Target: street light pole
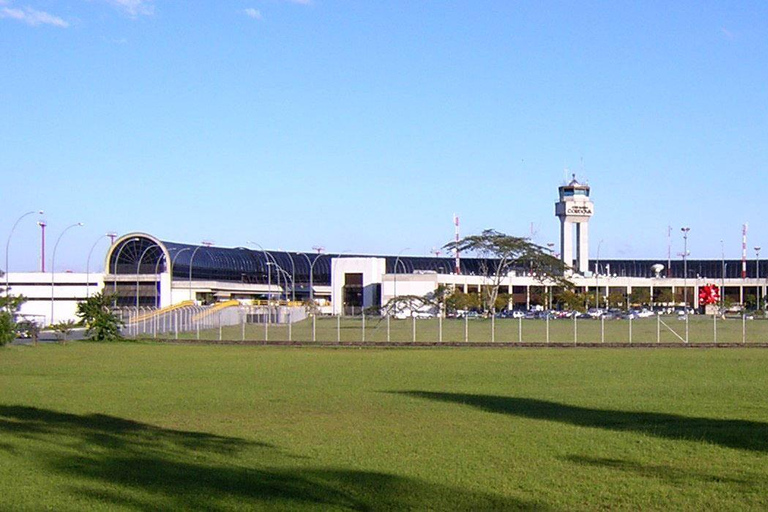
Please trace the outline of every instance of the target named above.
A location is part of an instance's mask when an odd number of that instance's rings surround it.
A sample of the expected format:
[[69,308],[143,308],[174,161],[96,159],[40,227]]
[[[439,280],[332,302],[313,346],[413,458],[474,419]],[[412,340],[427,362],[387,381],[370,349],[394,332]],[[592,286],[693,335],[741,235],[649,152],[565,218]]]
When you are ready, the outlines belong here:
[[397,278],[398,266],[401,256],[403,252],[411,249],[408,247],[401,249],[396,258],[394,266],[393,285],[393,298],[396,302],[397,296]]
[[310,288],[309,293],[310,291],[310,304],[314,305],[314,293],[313,282],[314,266],[316,262],[320,259],[320,253],[317,254],[314,259],[310,260],[309,256],[305,253],[301,253],[307,260],[309,264],[310,268],[309,283]]
[[203,247],[202,245],[196,247],[192,252],[190,259],[189,268],[189,277],[188,281],[189,285],[188,289],[189,295],[189,300],[192,301],[192,285],[193,261],[196,254],[198,250],[199,250]]
[[185,247],[180,250],[172,257],[170,269],[169,269],[171,285],[170,288],[171,297],[171,301],[173,300],[172,295],[173,275],[173,270],[177,259],[181,253],[191,250],[191,248],[189,247]]
[[687,285],[687,257],[688,253],[687,246],[688,234],[691,228],[687,227],[682,227],[681,230],[683,232],[684,244],[683,261],[684,259],[684,306],[685,310],[686,332],[685,341],[687,344],[689,339],[688,318],[688,307],[687,298],[688,294]]
[[140,266],[143,258],[150,249],[157,247],[160,247],[156,244],[152,244],[144,249],[137,263],[136,278],[136,303],[137,313],[139,308],[140,300]]
[[271,295],[272,297],[271,290],[271,267],[273,263],[268,259],[265,263],[268,269],[268,280],[267,303],[267,326],[271,321]]
[[161,283],[161,279],[159,275],[159,265],[164,259],[167,263],[166,257],[164,251],[156,262],[154,276],[155,274],[154,298],[154,304],[156,309],[159,308],[159,300],[158,291],[159,283]]
[[[271,297],[271,270],[270,266],[274,263],[278,268],[279,266],[275,258],[258,243],[249,240],[248,244],[258,247],[260,251],[264,254],[266,263],[268,270],[268,294],[267,292],[268,300],[268,304]],[[279,274],[278,279],[279,281]]]
[[51,315],[50,324],[54,324],[54,313],[55,271],[55,261],[56,251],[59,243],[63,235],[70,229],[76,227],[80,227],[84,224],[80,222],[71,225],[64,229],[59,236],[55,244],[52,256],[51,269]]
[[5,266],[4,270],[6,279],[5,280],[6,282],[5,293],[7,297],[9,294],[9,247],[12,235],[21,220],[30,215],[37,213],[41,215],[45,212],[41,210],[37,211],[30,211],[25,213],[18,218],[15,222],[11,230],[7,239],[5,251]]
[[761,289],[760,285],[759,264],[760,260],[759,259],[759,255],[761,248],[760,246],[755,246],[754,249],[756,253],[756,273],[757,301],[756,310],[761,310]]
[[[133,238],[128,240],[123,241],[122,244],[118,250],[114,260],[113,285],[113,307],[117,307],[117,273],[119,258],[123,250],[129,242],[135,242],[139,240],[138,238]],[[107,262],[108,270],[110,262]]]
[[603,241],[602,238],[599,242],[597,252],[597,256],[595,272],[596,278],[596,300],[598,311],[600,310],[601,306],[600,296],[599,277],[599,271],[600,251]]
[[291,263],[292,268],[291,277],[291,302],[295,302],[295,264],[293,258],[290,253],[286,251],[285,253],[288,257]]
[[104,238],[108,238],[112,239],[113,236],[116,236],[116,234],[111,232],[105,234],[98,237],[92,246],[88,254],[86,266],[86,295],[88,299],[90,296],[90,278],[89,280],[90,261],[92,254],[97,244]]
[[723,240],[720,241],[721,247],[721,284],[719,296],[720,296],[720,308],[719,312],[721,315],[725,313],[723,310],[724,306],[725,288],[724,289],[725,280],[726,266],[724,256],[724,249]]

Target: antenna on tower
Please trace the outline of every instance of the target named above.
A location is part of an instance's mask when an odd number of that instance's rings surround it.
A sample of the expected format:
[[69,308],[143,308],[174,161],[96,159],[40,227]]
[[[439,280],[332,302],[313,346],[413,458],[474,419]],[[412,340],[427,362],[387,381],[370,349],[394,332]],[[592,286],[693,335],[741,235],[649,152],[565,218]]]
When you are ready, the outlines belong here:
[[671,271],[671,236],[672,230],[671,226],[668,225],[667,233],[668,245],[668,255],[667,276],[668,279],[671,275],[670,273]]
[[41,230],[41,272],[45,273],[45,229],[47,225],[46,220],[42,220],[37,223]]
[[455,239],[456,244],[455,255],[455,272],[457,275],[461,275],[460,262],[460,252],[458,248],[458,244],[460,239],[460,223],[458,215],[454,214]]
[[538,229],[537,228],[533,222],[532,223],[531,221],[529,230],[530,240],[534,240],[538,233]]
[[744,223],[742,229],[742,268],[741,275],[742,279],[745,279],[747,275],[746,270],[747,248],[747,239],[748,223]]

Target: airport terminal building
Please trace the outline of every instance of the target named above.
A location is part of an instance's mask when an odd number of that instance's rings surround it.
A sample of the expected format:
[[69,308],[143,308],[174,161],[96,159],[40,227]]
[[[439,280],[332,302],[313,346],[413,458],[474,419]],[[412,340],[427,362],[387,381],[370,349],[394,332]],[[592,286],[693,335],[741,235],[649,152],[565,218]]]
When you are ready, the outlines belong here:
[[[45,323],[73,318],[77,302],[100,290],[113,295],[117,306],[162,309],[183,303],[212,304],[227,301],[246,303],[271,299],[296,304],[312,301],[326,314],[359,314],[361,310],[379,307],[400,296],[423,296],[435,291],[440,285],[468,293],[479,291],[491,282],[483,275],[484,260],[473,258],[375,255],[277,251],[244,247],[229,248],[164,241],[150,234],[137,232],[118,237],[107,251],[103,273],[78,274],[60,273],[9,273],[10,293],[25,295],[28,299],[21,312]],[[746,277],[742,277],[742,260],[589,260],[589,221],[594,212],[589,186],[574,180],[559,187],[555,213],[561,224],[560,257],[571,269],[569,277],[578,291],[597,292],[602,298],[617,292],[629,297],[635,289],[647,289],[652,303],[658,303],[661,294],[671,291],[678,305],[686,295],[689,306],[695,306],[701,285],[716,284],[731,303],[743,303],[748,296],[764,297],[768,265],[747,262]],[[555,285],[533,275],[523,264],[502,279],[501,292],[510,295],[510,308],[526,309],[546,305]]]

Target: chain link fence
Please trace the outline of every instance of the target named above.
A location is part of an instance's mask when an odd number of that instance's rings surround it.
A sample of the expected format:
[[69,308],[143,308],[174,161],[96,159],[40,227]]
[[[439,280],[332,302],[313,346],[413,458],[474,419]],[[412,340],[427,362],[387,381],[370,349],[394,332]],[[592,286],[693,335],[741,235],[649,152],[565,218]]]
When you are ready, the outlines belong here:
[[216,333],[219,340],[223,339],[224,331],[230,337],[234,329],[239,327],[243,335],[255,325],[260,325],[280,327],[304,320],[307,316],[305,308],[297,306],[242,306],[221,308],[216,305],[210,306],[185,306],[169,309],[157,309],[149,307],[135,307],[119,308],[115,312],[122,322],[121,332],[125,337],[176,339],[189,338],[191,334],[197,339],[211,339]]
[[717,315],[655,315],[644,318],[591,318],[574,315],[564,318],[555,318],[548,315],[541,318],[488,318],[476,317],[452,318],[413,316],[405,319],[378,315],[332,316],[314,315],[303,306],[242,306],[222,308],[215,306],[187,306],[169,310],[156,310],[152,308],[124,308],[117,311],[124,323],[123,334],[128,337],[188,340],[391,343],[519,343],[571,345],[604,344],[743,344],[768,343],[768,322],[765,318],[746,315],[724,317]]

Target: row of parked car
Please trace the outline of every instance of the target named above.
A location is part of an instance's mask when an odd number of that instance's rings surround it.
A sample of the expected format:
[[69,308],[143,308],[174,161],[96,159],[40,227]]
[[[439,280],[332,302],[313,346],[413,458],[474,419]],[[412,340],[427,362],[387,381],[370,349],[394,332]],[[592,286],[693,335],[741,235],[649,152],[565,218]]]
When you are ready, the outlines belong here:
[[[496,318],[515,319],[563,319],[576,317],[578,319],[636,319],[654,317],[657,313],[666,314],[672,314],[685,315],[685,310],[681,308],[677,310],[661,311],[655,311],[647,308],[637,309],[632,309],[627,311],[613,308],[605,309],[592,308],[585,312],[581,312],[566,310],[505,310],[497,313]],[[457,318],[480,318],[485,316],[475,311],[459,311],[454,315],[448,315]],[[695,314],[694,310],[689,308],[688,313]]]

